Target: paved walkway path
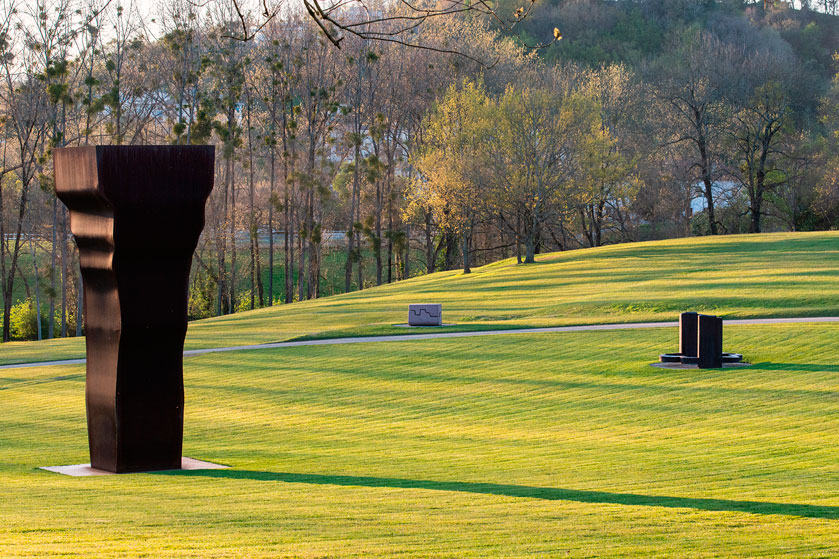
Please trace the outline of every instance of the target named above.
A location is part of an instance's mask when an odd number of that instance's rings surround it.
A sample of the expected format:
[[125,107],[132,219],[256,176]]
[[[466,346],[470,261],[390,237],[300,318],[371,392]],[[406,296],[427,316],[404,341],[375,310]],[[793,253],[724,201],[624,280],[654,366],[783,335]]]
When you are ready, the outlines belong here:
[[[476,331],[376,336],[305,340],[190,350],[184,351],[184,356],[222,352],[255,350],[305,346],[350,344],[382,342],[399,342],[445,338],[458,338],[499,335],[568,332],[657,328],[679,326],[677,321],[657,322],[589,325]],[[802,318],[731,319],[723,321],[727,325],[736,325],[839,322],[839,317],[806,317]],[[85,359],[62,360],[2,365],[0,369],[9,369],[86,363]]]

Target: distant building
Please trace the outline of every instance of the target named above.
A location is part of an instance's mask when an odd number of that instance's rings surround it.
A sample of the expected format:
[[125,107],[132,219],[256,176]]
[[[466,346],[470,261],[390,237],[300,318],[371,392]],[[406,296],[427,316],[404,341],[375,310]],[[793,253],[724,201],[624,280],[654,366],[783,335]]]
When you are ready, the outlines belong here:
[[[740,195],[740,184],[733,181],[715,181],[712,186],[713,197],[715,205],[715,209],[728,206]],[[704,190],[704,183],[698,182],[693,185],[697,194],[692,197],[690,204],[691,210],[693,214],[703,212],[707,207],[707,201],[705,195],[701,194]]]
[[[340,246],[346,244],[347,233],[344,231],[337,231],[330,230],[321,232],[321,242],[323,246]],[[238,231],[236,234],[236,243],[238,247],[247,247],[250,243],[250,234],[246,231]],[[258,237],[259,246],[266,247],[269,243],[269,233],[267,228],[259,228]],[[283,244],[285,239],[285,232],[281,230],[275,230],[274,235],[274,240],[275,246]],[[298,236],[294,234],[294,239],[297,240]],[[363,238],[361,242],[366,242]]]

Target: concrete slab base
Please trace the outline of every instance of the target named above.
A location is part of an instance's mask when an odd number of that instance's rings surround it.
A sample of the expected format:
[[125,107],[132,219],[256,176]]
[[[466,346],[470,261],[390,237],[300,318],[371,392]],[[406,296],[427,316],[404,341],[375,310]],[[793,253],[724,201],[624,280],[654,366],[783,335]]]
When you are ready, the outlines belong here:
[[[650,366],[658,368],[667,369],[679,370],[692,369],[699,370],[698,364],[667,363],[658,362],[654,363],[651,363]],[[732,368],[747,367],[753,365],[750,363],[745,363],[742,362],[738,363],[723,363],[721,368]]]
[[[79,464],[75,465],[41,467],[41,469],[69,476],[80,477],[112,475],[119,475],[112,472],[92,468],[89,464]],[[182,457],[181,470],[195,470],[226,469],[230,467],[222,465],[186,457]],[[134,473],[145,473],[143,472],[131,472]]]
[[438,325],[412,325],[405,323],[399,324],[393,324],[394,327],[407,328],[437,328],[449,326],[457,326],[453,323],[446,323]]

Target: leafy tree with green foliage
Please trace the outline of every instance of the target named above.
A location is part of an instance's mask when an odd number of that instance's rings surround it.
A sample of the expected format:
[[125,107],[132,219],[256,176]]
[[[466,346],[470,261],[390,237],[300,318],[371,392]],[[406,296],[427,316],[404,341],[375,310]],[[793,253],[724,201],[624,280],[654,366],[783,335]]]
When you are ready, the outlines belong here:
[[490,198],[500,207],[511,210],[519,216],[525,243],[525,263],[533,263],[541,236],[547,223],[555,220],[562,210],[577,205],[582,168],[587,151],[606,148],[602,146],[595,149],[595,134],[602,132],[598,103],[590,96],[578,91],[563,96],[553,89],[526,86],[520,87],[510,86],[495,106],[496,132],[490,136],[488,154],[488,183],[496,194]]
[[452,85],[427,116],[424,133],[425,143],[422,149],[416,154],[414,163],[424,178],[414,183],[417,195],[432,211],[441,228],[460,237],[464,273],[470,273],[469,248],[469,237],[479,218],[482,201],[486,196],[482,179],[486,168],[482,163],[491,128],[492,103],[487,94],[482,83],[467,80],[459,84]]

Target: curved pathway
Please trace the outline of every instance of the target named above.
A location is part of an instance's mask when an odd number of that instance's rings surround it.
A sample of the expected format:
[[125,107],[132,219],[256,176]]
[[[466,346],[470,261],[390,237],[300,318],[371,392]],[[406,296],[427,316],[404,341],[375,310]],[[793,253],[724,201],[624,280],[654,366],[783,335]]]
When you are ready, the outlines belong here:
[[[304,346],[349,344],[383,342],[399,342],[445,338],[458,338],[499,335],[614,330],[674,327],[679,325],[677,321],[661,322],[600,324],[589,325],[476,331],[374,336],[303,340],[250,345],[188,350],[184,351],[184,356],[233,351],[243,351]],[[723,321],[727,325],[781,324],[796,323],[839,323],[839,317],[805,317],[797,318],[733,319]],[[61,360],[2,365],[0,370],[61,365],[84,364],[86,359]]]

